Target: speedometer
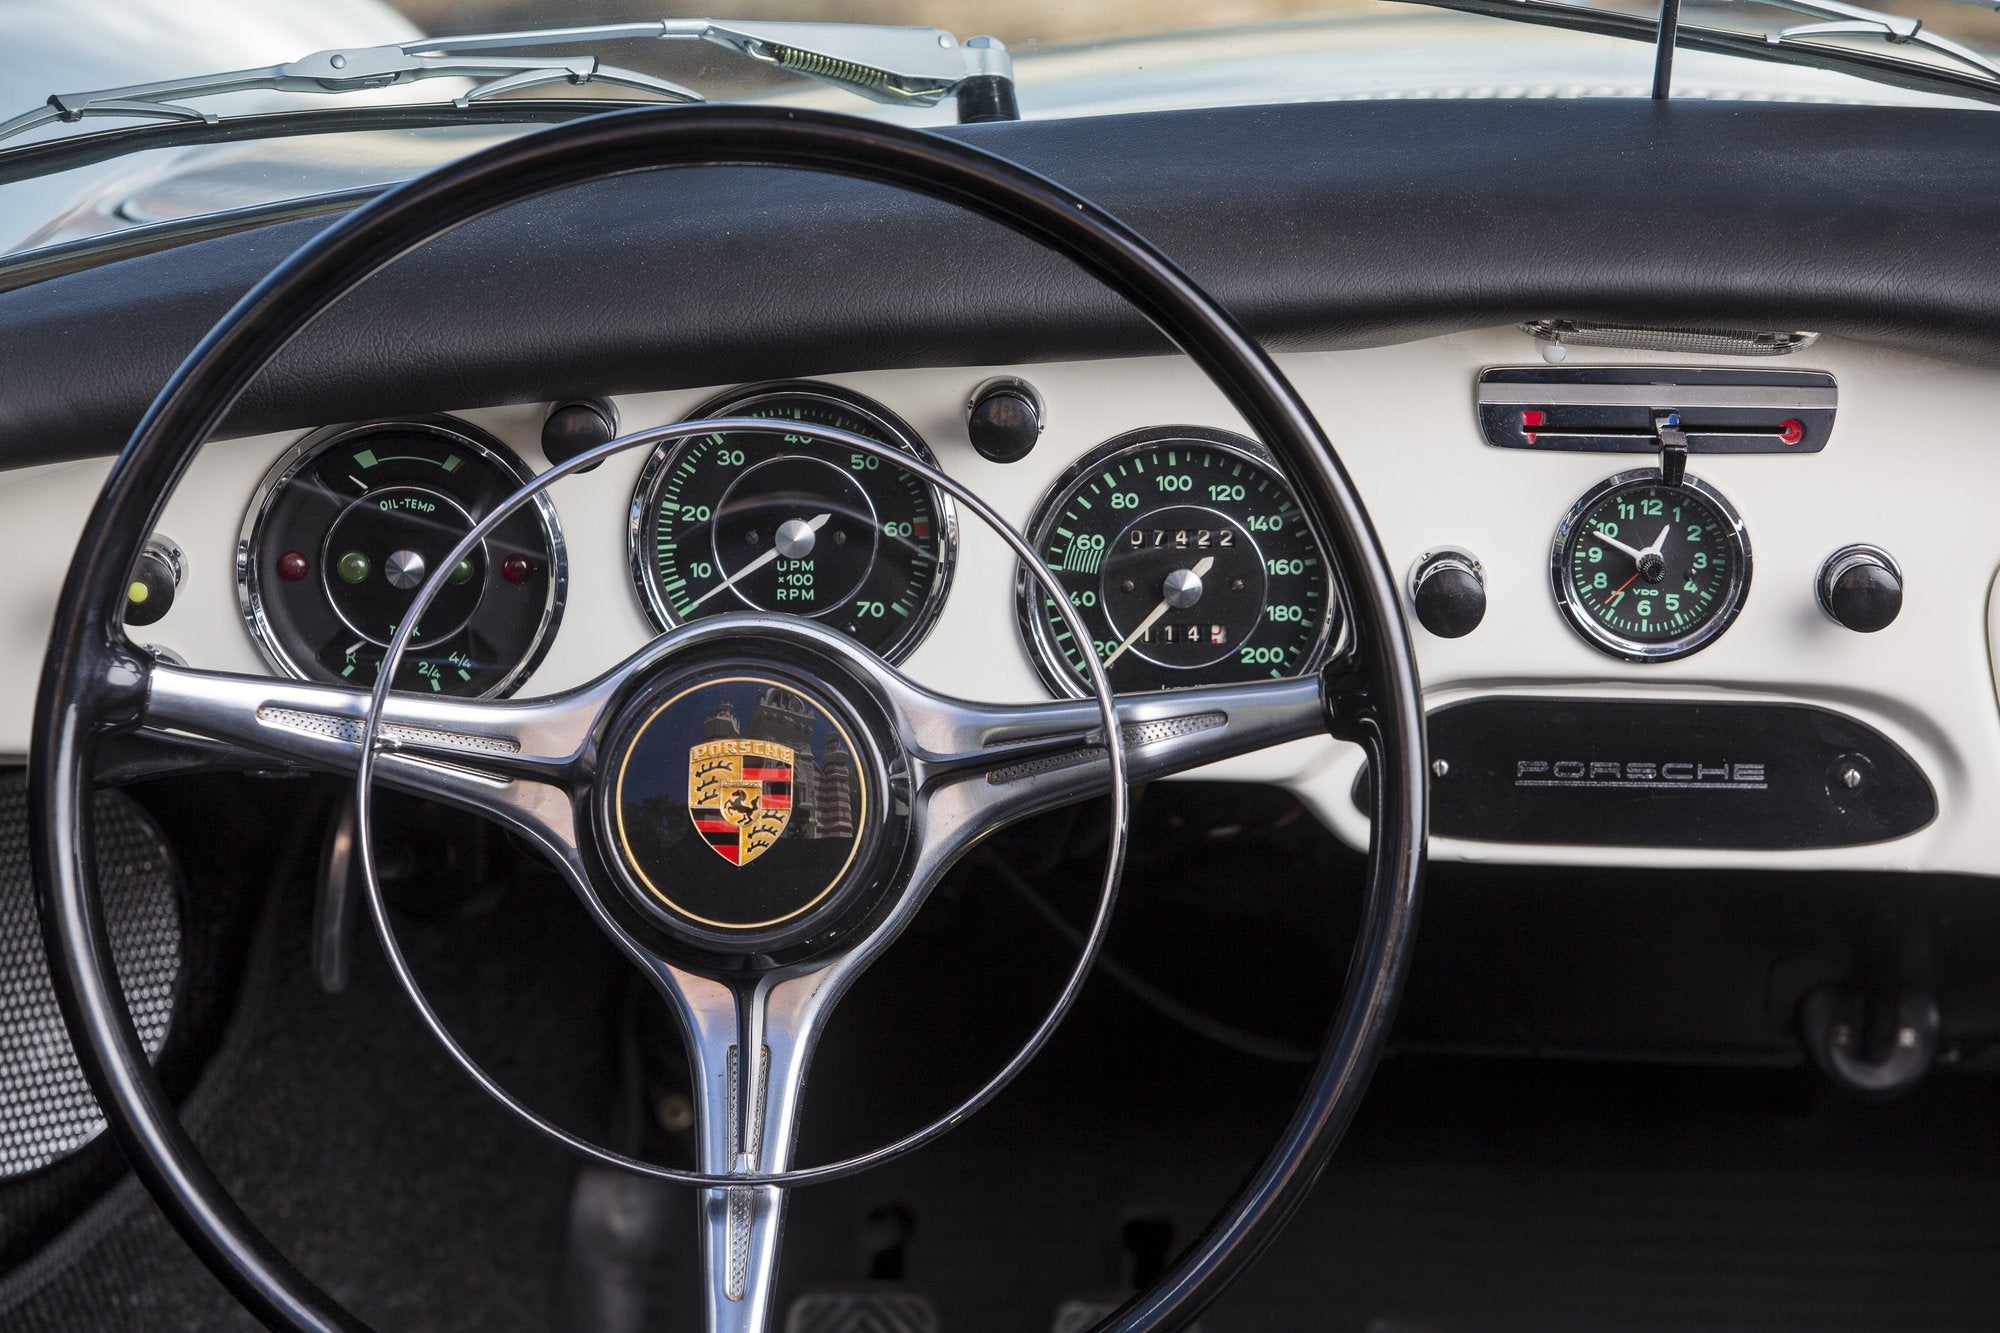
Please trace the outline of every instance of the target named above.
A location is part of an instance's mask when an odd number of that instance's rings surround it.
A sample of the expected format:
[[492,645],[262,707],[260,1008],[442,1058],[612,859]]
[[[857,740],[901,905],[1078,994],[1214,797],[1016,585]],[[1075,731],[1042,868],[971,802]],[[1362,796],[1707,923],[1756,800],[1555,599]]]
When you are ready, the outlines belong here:
[[[1301,675],[1318,665],[1333,625],[1333,597],[1325,557],[1287,484],[1256,444],[1241,437],[1201,428],[1171,427],[1139,431],[1108,442],[1072,468],[1042,502],[1030,527],[1030,540],[1048,562],[1089,631],[1093,650],[1115,690],[1140,691]],[[1017,593],[1025,633],[1044,677],[1054,689],[1081,696],[1088,681],[1083,653],[1051,597],[1023,572]]]
[[888,460],[841,447],[813,433],[814,425],[831,426],[895,446],[928,465],[935,461],[916,434],[881,408],[829,385],[772,386],[711,403],[695,415],[769,418],[769,430],[711,432],[662,448],[647,461],[630,512],[634,579],[656,624],[663,629],[718,612],[750,609],[816,618],[892,662],[915,647],[937,614],[948,586],[957,533],[950,502],[920,477]]

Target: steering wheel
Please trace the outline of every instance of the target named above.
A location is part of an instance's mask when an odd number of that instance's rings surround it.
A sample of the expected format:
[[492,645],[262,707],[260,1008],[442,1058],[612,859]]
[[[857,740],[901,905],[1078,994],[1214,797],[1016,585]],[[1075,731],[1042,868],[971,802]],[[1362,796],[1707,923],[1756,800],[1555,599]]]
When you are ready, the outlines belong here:
[[[91,796],[106,739],[135,731],[154,743],[355,774],[365,820],[371,779],[477,812],[523,833],[561,869],[593,917],[676,1010],[688,1041],[701,1129],[699,1171],[630,1161],[543,1124],[576,1150],[700,1190],[710,1328],[755,1333],[767,1326],[785,1189],[858,1171],[935,1138],[996,1092],[1046,1038],[1089,971],[1121,872],[1126,785],[1328,730],[1365,747],[1374,779],[1363,914],[1339,1007],[1297,1105],[1272,1149],[1211,1226],[1159,1278],[1099,1326],[1120,1333],[1185,1326],[1263,1249],[1302,1199],[1350,1120],[1381,1051],[1406,965],[1418,902],[1427,780],[1419,683],[1399,590],[1352,484],[1294,389],[1231,316],[1149,242],[1086,199],[994,155],[950,139],[838,115],[754,108],[636,108],[553,127],[466,158],[390,191],[319,234],[248,293],[199,344],[162,390],[110,472],[75,553],[58,605],[37,704],[30,767],[33,852],[53,982],[81,1064],[130,1162],[188,1243],[246,1307],[276,1329],[356,1329],[364,1326],[282,1256],[222,1188],[163,1095],[121,1000],[92,863]],[[805,169],[907,189],[996,221],[1079,265],[1146,316],[1198,365],[1284,465],[1328,550],[1349,630],[1328,666],[1304,680],[1116,697],[1093,659],[1094,699],[1027,705],[972,703],[923,689],[847,639],[794,618],[737,614],[696,621],[665,634],[588,686],[543,699],[491,701],[389,694],[393,656],[373,692],[192,670],[158,660],[128,641],[120,619],[128,574],[187,465],[252,378],[338,297],[425,241],[515,201],[621,173],[704,164]],[[923,1131],[848,1162],[794,1169],[790,1157],[797,1097],[820,1025],[854,975],[889,944],[951,863],[979,838],[1032,812],[1105,793],[1114,797],[1113,835],[1097,920],[1068,987],[1030,1043],[969,1102]],[[713,759],[715,811],[812,757],[846,772],[852,819],[806,853],[769,856],[720,820],[713,839],[646,837],[637,809]],[[786,710],[798,745],[741,741],[721,719],[751,693]],[[1026,542],[958,482],[922,473],[992,525],[1068,613],[1053,576]],[[371,904],[392,961],[438,1035],[489,1091],[532,1119],[453,1044],[408,978],[370,872]],[[565,472],[694,427],[628,435],[536,479],[506,503],[517,507]],[[867,438],[815,429],[844,446],[922,468]],[[434,596],[448,559],[418,597]]]

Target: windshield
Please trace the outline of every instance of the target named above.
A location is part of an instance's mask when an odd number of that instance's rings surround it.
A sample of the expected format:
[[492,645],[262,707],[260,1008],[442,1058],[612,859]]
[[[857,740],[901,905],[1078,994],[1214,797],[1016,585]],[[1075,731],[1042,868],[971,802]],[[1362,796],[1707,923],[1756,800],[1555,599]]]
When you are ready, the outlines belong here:
[[[0,255],[82,244],[118,233],[332,209],[502,137],[616,100],[783,100],[931,125],[962,119],[1102,114],[1209,105],[1364,98],[1648,96],[1659,10],[1655,0],[1432,0],[1419,4],[1371,0],[767,0],[734,7],[536,0],[317,0],[311,5],[271,5],[262,0],[11,0],[0,12]],[[1966,104],[1965,97],[1999,98],[2000,14],[1961,0],[1900,0],[1894,13],[1827,0],[1683,0],[1672,93],[1687,97]],[[909,63],[898,36],[853,31],[822,51],[756,43],[755,21],[914,25],[955,46],[936,89],[923,80],[938,69],[934,44]],[[365,52],[424,69],[413,78],[303,80],[301,58],[335,59],[352,74],[360,57],[329,52]],[[577,30],[526,42],[460,48],[436,39],[555,28]],[[999,70],[1010,96],[969,117],[966,91]],[[699,16],[719,21],[715,32],[606,33],[591,25],[667,26]],[[51,144],[95,136],[100,147],[52,154]],[[201,88],[203,75],[263,75]],[[395,123],[380,117],[396,108],[423,108]],[[974,51],[978,35],[1005,44]]]

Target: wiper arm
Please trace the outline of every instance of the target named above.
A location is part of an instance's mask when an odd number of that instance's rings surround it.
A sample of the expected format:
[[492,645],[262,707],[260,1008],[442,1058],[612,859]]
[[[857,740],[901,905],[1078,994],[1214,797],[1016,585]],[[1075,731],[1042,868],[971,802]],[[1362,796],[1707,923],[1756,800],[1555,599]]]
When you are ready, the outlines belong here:
[[1764,42],[1775,47],[1807,37],[1837,35],[1879,36],[1895,44],[1909,43],[1940,52],[2000,82],[2000,63],[1958,42],[1926,30],[1921,20],[1853,5],[1841,0],[1718,0],[1721,4],[1745,2],[1767,5],[1821,18],[1820,22],[1793,25],[1765,33]]
[[539,85],[600,83],[633,88],[672,102],[702,102],[702,94],[672,81],[603,63],[588,54],[533,57],[480,54],[508,49],[629,39],[704,40],[883,103],[929,106],[956,96],[961,120],[1016,119],[1010,55],[999,40],[979,36],[962,43],[942,29],[854,24],[680,19],[414,40],[398,44],[322,51],[285,64],[48,97],[44,105],[0,123],[0,142],[48,124],[106,117],[218,123],[219,116],[185,104],[193,100],[249,90],[336,95],[446,77],[481,81],[452,101],[460,108]]

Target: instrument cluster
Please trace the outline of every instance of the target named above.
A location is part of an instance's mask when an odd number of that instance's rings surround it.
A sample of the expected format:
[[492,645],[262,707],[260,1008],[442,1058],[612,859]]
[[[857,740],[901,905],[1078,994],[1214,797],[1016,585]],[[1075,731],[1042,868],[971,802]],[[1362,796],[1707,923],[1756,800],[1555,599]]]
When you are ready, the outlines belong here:
[[[1091,653],[1119,691],[1146,691],[1303,675],[1319,666],[1338,623],[1333,581],[1321,544],[1274,459],[1253,439],[1201,427],[1168,425],[1132,432],[1087,449],[1021,518],[1090,634],[1077,643],[1051,597],[1019,569],[1012,609],[1021,647],[1050,691],[1082,696]],[[906,659],[933,629],[951,590],[960,536],[950,497],[894,461],[844,449],[815,431],[826,426],[878,440],[934,469],[938,458],[919,433],[882,405],[833,384],[787,383],[749,387],[703,404],[688,417],[768,419],[769,428],[721,430],[664,444],[644,461],[625,518],[631,589],[657,632],[721,612],[747,610],[812,617],[893,663]],[[294,678],[372,686],[390,638],[438,561],[534,470],[492,436],[453,418],[359,424],[315,433],[281,458],[257,488],[238,547],[238,593],[243,618],[268,663]],[[544,495],[512,517],[456,569],[416,630],[396,688],[462,696],[505,696],[521,686],[541,659],[561,623],[569,574],[558,512]],[[988,459],[1011,462],[1026,453],[994,441],[1027,423],[1039,434],[1032,391],[1009,382],[974,402],[968,434]]]

